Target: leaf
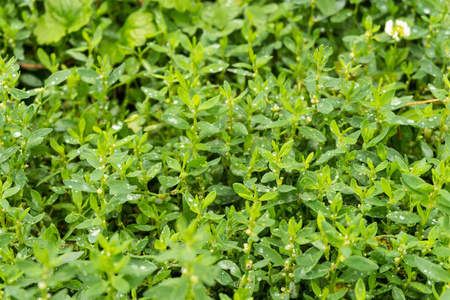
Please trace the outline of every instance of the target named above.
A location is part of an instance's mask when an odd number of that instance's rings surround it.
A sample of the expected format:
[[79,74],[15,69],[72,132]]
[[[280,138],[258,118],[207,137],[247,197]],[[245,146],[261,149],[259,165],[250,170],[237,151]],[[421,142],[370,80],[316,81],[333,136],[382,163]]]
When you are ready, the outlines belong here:
[[108,86],[112,86],[120,77],[123,73],[125,68],[125,63],[123,63],[118,67],[108,76],[107,83]]
[[215,63],[206,66],[201,69],[200,68],[200,73],[204,74],[207,73],[216,73],[224,71],[228,66],[228,64],[224,63]]
[[215,106],[219,99],[220,99],[220,95],[217,96],[212,98],[208,100],[199,106],[199,111],[207,110]]
[[110,179],[106,181],[106,183],[110,190],[109,193],[113,195],[120,194],[124,193],[129,194],[138,188],[136,187],[138,186],[131,185],[123,181],[119,180],[112,180]]
[[[19,150],[19,147],[14,145],[15,146],[12,146],[7,149],[2,153],[0,153],[0,163],[2,163],[8,159]],[[0,150],[4,150],[2,149],[0,148]]]
[[381,183],[380,181],[382,189],[386,195],[390,198],[392,197],[391,185],[390,185],[389,181],[384,178],[381,178]]
[[319,130],[306,126],[302,126],[298,128],[299,132],[305,136],[305,137],[314,141],[321,142],[326,142],[326,138]]
[[11,196],[12,196],[20,191],[20,187],[18,186],[14,186],[16,187],[6,189],[3,193],[2,196],[3,199],[5,199]]
[[189,94],[184,88],[180,87],[178,87],[178,96],[179,96],[181,101],[186,105],[190,107],[193,107],[193,103]]
[[230,270],[231,275],[236,276],[234,277],[239,277],[241,276],[241,272],[237,264],[232,261],[228,260],[223,260],[219,262],[218,263],[217,265],[221,268],[225,270]]
[[181,166],[179,162],[175,159],[169,156],[166,156],[166,162],[168,167],[179,172],[181,171]]
[[79,69],[77,69],[77,73],[81,76],[87,78],[91,78],[96,79],[98,78],[100,74],[99,74],[93,70],[89,69],[85,69],[81,68]]
[[434,63],[427,59],[424,59],[420,61],[420,67],[427,73],[433,76],[434,77],[442,78],[442,76],[443,76],[441,71]]
[[160,92],[156,90],[146,87],[141,87],[141,89],[147,97],[152,98],[150,99],[162,100],[164,97],[163,93]]
[[424,180],[417,176],[404,173],[401,178],[401,181],[406,188],[412,192],[418,194],[422,195],[426,195],[433,191],[434,189],[433,185],[426,183]]
[[420,141],[420,144],[422,152],[424,156],[424,157],[429,158],[433,158],[434,156],[434,152],[430,145],[424,141]]
[[59,265],[65,264],[76,260],[81,257],[84,253],[84,251],[75,251],[77,252],[72,252],[66,253],[60,256],[59,256],[57,260]]
[[402,290],[395,286],[392,289],[392,299],[395,300],[406,300],[405,296]]
[[206,134],[204,133],[211,135],[209,134],[214,134],[219,132],[219,129],[213,125],[204,121],[200,121],[197,125],[198,130],[202,133],[200,134]]
[[396,223],[403,224],[409,224],[407,225],[415,224],[421,221],[421,217],[419,215],[406,211],[396,211],[388,214],[386,217]]
[[244,136],[248,135],[248,131],[246,126],[242,123],[238,122],[234,122],[232,126],[232,130],[236,135],[240,136]]
[[58,42],[65,34],[77,31],[89,22],[92,13],[91,0],[45,0],[45,14],[39,18],[37,25],[34,30],[37,40],[39,44],[48,44]]
[[111,281],[113,287],[117,290],[123,292],[128,292],[130,288],[130,286],[128,282],[121,276],[114,276]]
[[143,10],[139,10],[130,14],[126,20],[124,26],[120,30],[121,39],[120,40],[121,44],[125,45],[132,48],[144,45],[148,37],[150,37],[156,33],[156,29],[152,21],[154,16],[149,12]]
[[46,79],[45,83],[45,87],[56,85],[57,85],[66,80],[71,74],[71,70],[62,70],[64,71],[59,71],[54,73],[49,77]]
[[344,264],[353,269],[363,272],[371,272],[376,270],[379,268],[377,264],[373,261],[364,257],[360,256],[350,256],[344,260]]
[[246,187],[243,184],[239,183],[234,183],[233,186],[234,191],[241,197],[248,200],[253,200],[254,198],[254,196],[252,192]]
[[[427,286],[424,284],[417,282],[413,282],[415,281],[411,282],[410,281],[410,286],[416,290],[424,294],[432,294],[432,290]],[[444,299],[446,298],[442,298],[440,299]]]
[[30,93],[31,93],[30,91],[26,91],[20,90],[16,88],[11,87],[8,91],[9,93],[13,98],[18,100],[25,99],[29,98],[31,96]]
[[269,201],[275,199],[278,195],[278,193],[274,191],[270,192],[269,192],[265,194],[258,199],[261,201]]
[[449,272],[445,270],[440,266],[433,263],[423,258],[416,256],[415,259],[416,264],[420,271],[429,278],[433,280],[440,281],[447,283],[450,283],[450,276]]
[[293,146],[295,140],[291,139],[282,146],[279,153],[279,157],[281,158],[287,155],[291,150]]
[[33,33],[37,38],[38,44],[49,44],[58,42],[61,38],[65,36],[66,30],[64,26],[60,24],[52,18],[48,14],[44,14],[44,15],[40,17],[39,21],[34,29]]
[[32,132],[27,142],[27,146],[29,147],[37,145],[41,143],[44,139],[44,137],[51,133],[54,130],[51,128],[40,128],[42,129],[38,129]]
[[357,300],[365,300],[366,298],[366,290],[365,286],[364,281],[363,279],[359,279],[356,284],[355,287],[355,295]]
[[256,67],[259,68],[263,66],[269,62],[273,57],[268,55],[264,55],[266,56],[258,57],[256,60]]
[[276,251],[268,246],[261,244],[255,244],[255,252],[256,250],[255,256],[257,254],[261,255],[265,258],[270,260],[275,266],[282,266],[284,265],[284,261],[280,254]]
[[329,16],[336,14],[340,9],[337,6],[336,0],[317,0],[316,3],[316,4],[319,9],[324,15]]
[[180,178],[176,177],[178,178],[167,176],[160,176],[159,175],[158,180],[164,188],[170,188],[176,185],[180,182]]
[[209,205],[213,203],[216,197],[216,193],[215,191],[211,191],[213,192],[209,193],[203,201],[202,204],[202,208],[204,209],[208,207]]
[[334,157],[345,153],[345,151],[344,147],[339,147],[336,149],[328,151],[321,156],[316,162],[316,163],[321,164],[327,162]]
[[71,189],[78,191],[82,191],[91,193],[95,193],[97,190],[91,185],[90,185],[83,181],[67,180],[63,180],[63,183]]
[[190,128],[190,126],[188,122],[176,116],[167,114],[163,114],[162,117],[163,120],[167,123],[176,128],[185,130],[189,130]]
[[389,132],[389,128],[384,128],[384,130],[377,136],[368,142],[366,146],[365,144],[365,148],[369,148],[373,146],[376,146],[380,141],[384,139],[384,138],[387,134]]
[[327,100],[325,100],[320,102],[319,102],[317,106],[318,111],[322,113],[323,114],[328,114],[332,112],[334,108],[332,104]]

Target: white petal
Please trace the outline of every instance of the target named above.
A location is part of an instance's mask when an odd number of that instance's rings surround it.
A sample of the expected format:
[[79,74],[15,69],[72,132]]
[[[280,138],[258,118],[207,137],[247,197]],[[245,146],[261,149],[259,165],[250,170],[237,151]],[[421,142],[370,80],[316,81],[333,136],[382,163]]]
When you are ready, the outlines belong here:
[[397,42],[398,40],[399,42],[400,38],[397,31],[396,30],[392,36]]
[[392,20],[388,20],[386,23],[385,27],[385,31],[388,35],[392,36],[393,34],[393,22]]

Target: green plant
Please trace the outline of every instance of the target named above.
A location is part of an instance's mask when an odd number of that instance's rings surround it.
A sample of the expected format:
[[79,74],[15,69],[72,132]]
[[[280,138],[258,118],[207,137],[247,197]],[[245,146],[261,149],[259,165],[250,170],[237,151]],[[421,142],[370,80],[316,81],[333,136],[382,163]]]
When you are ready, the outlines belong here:
[[0,1],[0,199],[0,299],[358,299],[446,299],[450,294],[450,155],[449,6],[449,1],[404,1],[399,8],[393,1],[275,1],[267,0],[214,2],[167,0],[120,1],[60,0],[28,1]]

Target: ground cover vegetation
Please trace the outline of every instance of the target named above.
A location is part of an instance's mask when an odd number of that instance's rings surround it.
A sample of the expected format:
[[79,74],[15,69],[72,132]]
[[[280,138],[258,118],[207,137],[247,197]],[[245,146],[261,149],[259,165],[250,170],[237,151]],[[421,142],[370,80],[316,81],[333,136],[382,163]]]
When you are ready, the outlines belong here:
[[230,0],[208,1],[182,0],[103,1],[81,0],[2,0],[0,8],[0,299],[357,299],[450,299],[450,103],[449,90],[450,28],[449,1],[433,0],[288,0]]

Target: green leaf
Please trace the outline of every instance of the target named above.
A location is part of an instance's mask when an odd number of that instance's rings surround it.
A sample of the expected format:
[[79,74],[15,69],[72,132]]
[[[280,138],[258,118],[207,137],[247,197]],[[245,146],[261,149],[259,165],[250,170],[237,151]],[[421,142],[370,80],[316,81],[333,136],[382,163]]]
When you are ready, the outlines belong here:
[[220,95],[217,96],[212,98],[205,102],[200,105],[199,110],[200,111],[207,110],[215,106],[218,101],[219,101],[220,97]]
[[112,286],[118,291],[124,292],[128,292],[130,290],[130,286],[128,282],[121,276],[114,276],[112,279]]
[[417,176],[404,173],[401,178],[401,181],[406,188],[412,192],[418,194],[422,195],[426,195],[433,191],[434,189],[433,185],[426,183],[424,180]]
[[131,185],[123,181],[119,180],[113,180],[109,179],[105,182],[109,188],[109,193],[112,195],[120,194],[124,193],[129,194],[138,188],[136,187],[138,186]]
[[266,55],[264,56],[258,57],[256,60],[256,67],[259,68],[263,66],[269,62],[273,57],[271,56]]
[[118,67],[108,76],[107,83],[108,86],[112,86],[120,77],[123,73],[125,68],[125,63],[123,63]]
[[318,159],[316,163],[321,164],[327,162],[331,159],[336,156],[341,155],[345,153],[345,148],[343,147],[339,147],[336,149],[328,151],[325,153]]
[[366,290],[365,286],[364,281],[363,279],[359,279],[356,284],[355,287],[355,295],[357,300],[365,300],[366,298]]
[[339,10],[343,8],[343,7],[337,5],[336,0],[317,0],[316,2],[317,6],[322,13],[327,16],[330,16],[336,14]]
[[243,184],[239,183],[234,183],[233,186],[234,191],[241,197],[248,200],[253,200],[254,198],[254,196],[252,192],[246,187]]
[[420,67],[427,73],[433,76],[434,77],[442,78],[442,76],[443,76],[441,71],[434,63],[427,59],[424,59],[420,61]]
[[442,267],[431,262],[423,258],[416,256],[415,259],[416,264],[420,271],[429,278],[433,280],[439,281],[447,283],[450,283],[450,273],[442,268]]
[[204,74],[207,73],[216,73],[224,71],[228,66],[228,64],[224,63],[215,63],[206,66],[201,69],[200,68],[200,73]]
[[[424,294],[432,294],[432,290],[427,286],[424,284],[417,282],[413,282],[415,281],[411,282],[410,281],[410,286],[416,290]],[[443,299],[445,298],[440,298]]]
[[189,94],[184,88],[180,87],[178,87],[178,96],[179,96],[181,101],[186,105],[190,107],[193,107],[193,103]]
[[429,158],[433,158],[434,156],[434,152],[432,148],[431,148],[429,144],[424,141],[420,141],[420,144],[422,152],[424,156],[424,157]]
[[180,182],[180,178],[176,177],[164,176],[160,176],[159,175],[158,180],[164,188],[170,188],[176,185]]
[[182,119],[177,116],[167,114],[163,114],[162,117],[163,120],[167,123],[174,127],[179,129],[188,130],[191,128],[188,122]]
[[91,185],[83,181],[73,180],[63,180],[63,183],[71,189],[79,191],[82,191],[91,193],[95,193],[97,190]]
[[33,32],[36,36],[39,44],[49,44],[58,42],[62,38],[64,37],[66,32],[66,28],[62,25],[56,21],[48,14],[44,14],[39,20],[36,27],[35,27]]
[[388,213],[386,217],[396,223],[403,224],[409,224],[407,225],[415,224],[421,221],[421,217],[416,214],[406,211],[396,211],[394,212]]
[[293,146],[295,140],[291,139],[282,146],[279,153],[279,157],[281,158],[287,155],[291,150]]
[[141,89],[147,97],[151,98],[152,99],[160,100],[164,98],[164,94],[156,90],[152,89],[148,87],[141,87]]
[[284,265],[284,261],[280,254],[276,251],[268,246],[261,244],[255,244],[255,251],[256,251],[255,255],[258,254],[269,260],[276,266],[282,266]]
[[326,142],[326,138],[319,130],[306,126],[302,126],[298,128],[299,132],[305,136],[305,137],[314,141],[321,142]]
[[232,129],[235,134],[239,136],[244,136],[248,135],[248,131],[246,126],[242,123],[238,122],[236,122],[232,124]]
[[99,74],[93,70],[89,69],[85,69],[82,68],[78,69],[77,68],[77,73],[81,76],[87,78],[97,79],[98,78],[100,74]]
[[154,16],[149,12],[143,10],[139,10],[130,14],[126,20],[124,25],[120,31],[121,38],[120,40],[121,44],[125,45],[132,48],[144,45],[147,38],[152,36],[156,33],[156,29],[152,21]]
[[392,289],[392,299],[395,300],[406,300],[405,296],[402,290],[395,286]]
[[3,199],[5,199],[9,197],[14,195],[20,191],[20,187],[18,186],[14,186],[16,187],[6,189],[3,193],[2,196]]
[[169,156],[166,156],[166,162],[168,167],[179,172],[181,171],[181,166],[179,162],[175,159]]
[[12,156],[14,154],[20,149],[19,147],[14,145],[10,147],[3,152],[3,149],[1,149],[0,150],[2,150],[2,153],[0,153],[0,163],[2,163]]
[[13,98],[18,100],[25,99],[29,98],[31,96],[30,93],[32,92],[28,91],[29,92],[21,90],[20,90],[16,88],[11,87],[8,91],[9,93]]
[[328,114],[332,112],[334,108],[332,104],[327,100],[325,100],[320,102],[319,102],[317,106],[318,111],[322,113],[323,114]]
[[389,128],[384,128],[384,129],[379,135],[368,142],[366,146],[365,144],[365,148],[369,148],[373,146],[375,146],[384,139],[384,138],[387,134],[389,132]]
[[213,125],[204,121],[200,121],[197,125],[198,130],[203,134],[205,133],[208,134],[214,134],[219,132],[219,129]]
[[270,192],[269,192],[265,194],[258,199],[261,201],[269,201],[275,199],[278,195],[278,193],[274,191]]
[[36,36],[39,44],[47,44],[59,41],[65,34],[77,31],[89,22],[92,12],[92,8],[91,6],[92,0],[45,0],[45,14],[39,18],[37,25],[33,31]]
[[213,203],[216,197],[216,193],[215,191],[211,191],[213,192],[209,193],[203,201],[202,204],[202,208],[204,209],[208,207],[209,205]]
[[344,264],[353,269],[363,272],[370,272],[374,271],[378,269],[378,265],[373,261],[364,257],[360,256],[350,256],[344,260]]
[[66,80],[71,74],[71,70],[62,70],[64,71],[59,71],[54,73],[49,77],[46,79],[45,83],[45,87],[56,85],[57,85]]
[[381,186],[385,194],[390,198],[392,197],[392,193],[391,188],[389,181],[384,178],[381,178]]

